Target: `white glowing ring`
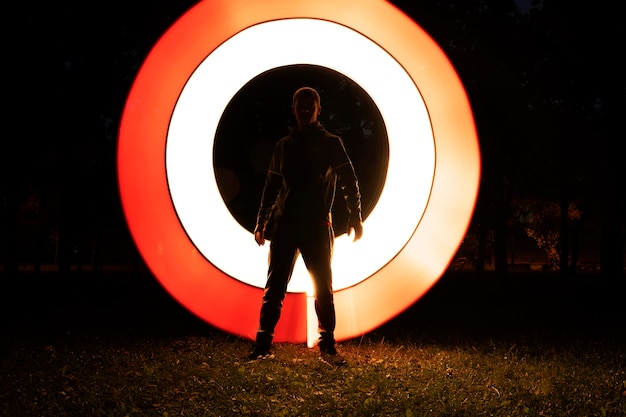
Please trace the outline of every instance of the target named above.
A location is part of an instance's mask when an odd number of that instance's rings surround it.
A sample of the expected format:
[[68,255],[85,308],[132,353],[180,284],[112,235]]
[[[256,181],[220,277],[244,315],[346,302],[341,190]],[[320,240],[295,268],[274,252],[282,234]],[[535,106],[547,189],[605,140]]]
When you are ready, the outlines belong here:
[[[308,19],[287,19],[264,23],[248,28],[229,39],[208,56],[190,78],[180,96],[172,116],[167,140],[166,161],[168,182],[174,205],[183,226],[199,251],[221,270],[233,277],[261,288],[265,286],[267,263],[267,245],[259,249],[250,232],[244,229],[232,216],[221,198],[212,164],[212,151],[219,120],[230,100],[251,79],[270,69],[293,64],[313,64],[333,69],[347,76],[364,88],[379,108],[387,128],[389,144],[389,166],[383,191],[374,209],[366,220],[364,237],[355,244],[345,234],[336,239],[333,261],[334,290],[339,290],[352,286],[374,274],[399,252],[413,234],[423,213],[431,188],[434,169],[434,140],[425,105],[415,85],[404,69],[385,51],[370,40],[353,30],[332,22]],[[300,257],[289,286],[289,292],[311,292],[311,280]],[[323,102],[322,106],[332,112],[333,102]]]
[[[179,186],[174,184],[171,196],[168,179],[176,183],[176,172],[166,172],[166,160],[181,154],[166,144],[166,139],[178,147],[178,114],[177,101],[187,102],[187,83],[206,69],[200,68],[222,44],[254,27],[272,27],[274,21],[292,19],[322,21],[343,33],[360,33],[395,59],[417,86],[427,108],[435,144],[434,177],[419,180],[433,183],[430,195],[422,211],[425,195],[412,196],[417,213],[409,223],[413,224],[423,210],[419,226],[413,230],[406,223],[408,241],[386,265],[368,278],[334,293],[338,321],[335,335],[338,341],[354,337],[376,328],[414,303],[437,281],[451,260],[464,236],[473,212],[480,175],[480,155],[471,109],[462,85],[450,63],[437,45],[416,23],[390,4],[381,0],[318,0],[311,2],[288,0],[269,0],[254,2],[239,0],[207,0],[197,4],[167,30],[145,60],[129,94],[120,127],[118,149],[118,175],[121,198],[130,231],[145,262],[166,290],[193,313],[220,329],[249,338],[254,337],[263,290],[235,279],[214,265],[200,252],[181,223],[179,212],[187,225],[189,220],[185,205],[196,200],[179,200]],[[312,337],[307,334],[307,316],[312,317],[305,293],[289,292],[285,300],[282,315],[275,336],[276,341],[302,342]],[[337,68],[370,90],[375,88],[365,76],[343,64]],[[374,93],[386,122],[390,121],[389,109],[381,95]],[[365,234],[376,229],[377,206],[366,223]],[[336,61],[313,60],[310,56],[304,61],[336,69]],[[203,235],[192,225],[189,229],[204,251]],[[212,117],[219,117],[228,99],[223,95]],[[395,150],[390,149],[389,170],[395,170]],[[363,267],[357,275],[363,277],[377,266]],[[395,149],[397,134],[391,125],[389,135]],[[261,70],[257,69],[238,79],[242,83]],[[298,64],[291,55],[295,51],[286,51],[288,64]],[[226,210],[220,197],[215,203],[217,210]],[[214,234],[213,239],[223,243],[230,238]],[[394,253],[404,238],[400,238],[391,245]],[[346,245],[356,252],[358,247],[345,238]],[[426,146],[427,140],[419,138],[417,147]],[[368,48],[366,40],[359,40],[359,47]],[[201,124],[200,128],[210,133],[213,129]],[[211,165],[211,150],[204,159]],[[397,75],[397,69],[390,65],[388,70]],[[414,116],[421,119],[425,114],[418,111]],[[171,121],[173,136],[167,137]],[[412,169],[410,177],[423,171]],[[216,185],[206,178],[209,189]],[[418,100],[408,106],[421,107]],[[229,95],[237,88],[231,85]],[[323,47],[332,50],[332,43]],[[190,169],[199,169],[196,162]],[[176,197],[176,210],[172,201]]]

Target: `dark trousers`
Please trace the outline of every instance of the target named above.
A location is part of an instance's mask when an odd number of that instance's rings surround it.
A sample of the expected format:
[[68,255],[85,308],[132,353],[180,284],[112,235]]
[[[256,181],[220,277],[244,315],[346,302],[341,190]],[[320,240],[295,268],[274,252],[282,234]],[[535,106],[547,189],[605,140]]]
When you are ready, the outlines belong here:
[[336,322],[332,284],[331,258],[333,249],[334,235],[332,227],[328,224],[323,223],[305,224],[296,224],[284,221],[276,223],[270,247],[268,275],[263,297],[260,318],[260,323],[257,335],[257,342],[269,344],[272,340],[275,327],[278,322],[286,292],[298,255],[301,255],[313,281],[315,294],[315,309],[317,314],[319,331],[322,337],[330,343],[334,343],[334,331]]

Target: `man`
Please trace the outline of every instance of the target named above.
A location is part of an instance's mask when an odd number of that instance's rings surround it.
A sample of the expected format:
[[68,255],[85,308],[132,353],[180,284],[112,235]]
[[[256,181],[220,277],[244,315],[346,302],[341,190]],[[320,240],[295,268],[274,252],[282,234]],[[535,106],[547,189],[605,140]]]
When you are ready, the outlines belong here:
[[331,212],[337,187],[346,201],[349,214],[348,221],[348,234],[354,233],[354,242],[362,236],[361,202],[357,178],[341,138],[326,131],[318,121],[321,108],[320,96],[314,88],[302,87],[293,94],[292,108],[297,124],[296,129],[277,143],[269,166],[257,219],[254,235],[257,245],[264,245],[266,237],[271,240],[268,271],[255,347],[248,357],[253,360],[270,356],[274,330],[279,319],[288,284],[298,255],[301,254],[314,283],[316,311],[320,336],[318,344],[322,357],[341,360],[336,351],[334,333],[336,320],[333,296],[331,263],[334,235],[331,218]]

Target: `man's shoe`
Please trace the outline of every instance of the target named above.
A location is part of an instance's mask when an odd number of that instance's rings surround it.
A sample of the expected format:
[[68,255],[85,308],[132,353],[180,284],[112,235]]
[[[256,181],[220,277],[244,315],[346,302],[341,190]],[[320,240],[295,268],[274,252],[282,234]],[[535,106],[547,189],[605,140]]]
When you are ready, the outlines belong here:
[[327,332],[321,332],[319,337],[316,342],[316,344],[320,350],[321,355],[336,355],[337,353],[335,346],[335,340],[333,335]]
[[247,357],[248,360],[252,361],[264,359],[271,359],[275,357],[271,350],[269,346],[256,345],[254,349],[251,351]]
[[325,363],[331,366],[341,366],[347,363],[342,356],[338,354],[336,349],[334,345],[320,345],[320,360]]
[[321,356],[332,356],[337,355],[337,351],[334,345],[331,345],[319,344]]

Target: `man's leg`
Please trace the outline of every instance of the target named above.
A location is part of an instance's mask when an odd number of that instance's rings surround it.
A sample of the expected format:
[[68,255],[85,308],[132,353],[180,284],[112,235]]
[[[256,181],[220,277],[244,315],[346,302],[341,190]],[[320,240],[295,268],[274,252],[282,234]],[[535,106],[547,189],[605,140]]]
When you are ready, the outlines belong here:
[[258,350],[269,350],[273,339],[274,331],[275,327],[279,320],[288,284],[297,258],[298,252],[293,240],[284,236],[276,236],[271,243],[269,255],[269,260],[268,275],[261,306],[259,327],[256,337],[257,346]]
[[313,279],[315,294],[315,308],[318,319],[318,326],[320,334],[319,346],[322,353],[335,353],[334,346],[335,344],[334,333],[336,321],[332,283],[332,277],[331,262],[334,237],[332,228],[328,227],[321,227],[311,232],[308,237],[307,241],[301,245],[303,259]]

